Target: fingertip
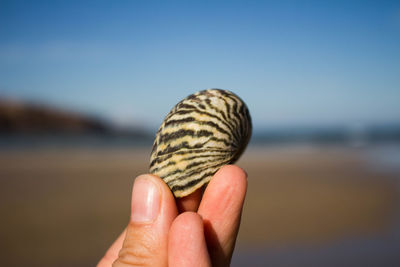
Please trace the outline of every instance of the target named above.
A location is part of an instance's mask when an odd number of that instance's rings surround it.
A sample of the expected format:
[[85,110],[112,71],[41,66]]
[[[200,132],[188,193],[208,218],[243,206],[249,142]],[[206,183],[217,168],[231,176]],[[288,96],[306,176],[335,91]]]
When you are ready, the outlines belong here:
[[169,243],[168,248],[169,254],[168,256],[169,266],[209,266],[211,265],[204,234],[203,220],[200,215],[194,212],[184,212],[175,219],[171,227],[169,234]]
[[211,180],[204,193],[199,209],[199,214],[214,212],[218,214],[231,205],[240,206],[242,205],[246,194],[248,181],[246,172],[241,168],[235,165],[226,165],[221,167]]
[[221,175],[221,173],[232,177],[237,177],[241,179],[246,179],[247,181],[248,174],[247,176],[247,172],[240,167],[236,165],[226,165],[222,167],[221,167],[219,171],[215,174]]
[[182,231],[188,231],[194,228],[194,229],[198,230],[202,230],[203,226],[203,221],[201,217],[198,213],[194,212],[185,212],[177,216],[172,225],[172,227],[178,227]]
[[159,177],[157,175],[151,174],[141,174],[135,178],[135,181],[141,179],[147,179],[151,181],[157,185],[161,191],[162,195],[170,201],[176,202],[175,201],[174,197],[170,189],[166,183]]
[[160,188],[164,191],[165,189],[169,189],[167,190],[170,191],[169,188],[163,180],[159,177],[153,174],[141,174],[135,178],[135,181],[141,179],[145,179],[150,180],[160,186]]
[[190,211],[195,212],[196,212],[200,204],[203,189],[201,187],[191,194],[187,196],[182,198],[178,198],[176,201],[179,213],[180,212],[181,213]]
[[209,185],[206,190],[205,194],[215,193],[216,194],[220,194],[222,189],[226,190],[228,187],[231,190],[235,190],[238,197],[239,196],[245,194],[247,187],[248,182],[247,174],[243,169],[238,166],[234,165],[226,165],[221,167],[211,180]]
[[169,241],[169,246],[172,249],[178,246],[183,247],[190,246],[194,242],[199,242],[199,240],[204,239],[203,221],[200,215],[194,212],[185,212],[177,216],[173,222],[170,229],[169,236],[170,236]]
[[[132,192],[131,215],[131,222],[143,224],[144,223],[150,224],[159,221],[157,224],[162,225],[162,231],[167,231],[172,222],[176,217],[178,213],[174,196],[168,186],[160,177],[152,174],[141,174],[135,180]],[[149,215],[153,213],[150,219],[141,222],[136,219],[144,219],[143,215]],[[152,191],[147,187],[153,187]]]

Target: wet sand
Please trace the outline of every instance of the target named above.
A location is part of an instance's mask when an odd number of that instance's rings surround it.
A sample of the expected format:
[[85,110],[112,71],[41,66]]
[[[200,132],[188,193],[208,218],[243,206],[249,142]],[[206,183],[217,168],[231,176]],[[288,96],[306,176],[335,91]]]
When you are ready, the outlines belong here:
[[[147,171],[149,150],[141,148],[135,149],[120,149],[103,148],[93,149],[76,148],[72,149],[46,149],[7,151],[0,152],[0,212],[2,220],[0,231],[0,248],[2,260],[5,266],[93,266],[127,223],[129,215],[130,192],[134,177]],[[324,244],[348,238],[373,235],[392,231],[398,212],[398,174],[376,172],[364,159],[361,152],[353,149],[334,147],[315,148],[299,147],[276,148],[270,147],[249,148],[238,164],[249,174],[249,186],[238,243],[238,249],[249,247],[276,247],[290,245]]]
[[249,187],[240,235],[240,242],[252,244],[255,242],[281,244],[297,242],[306,243],[320,242],[366,234],[381,230],[393,222],[393,215],[398,210],[397,203],[398,195],[397,182],[393,176],[376,172],[363,159],[359,152],[351,149],[329,148],[311,148],[304,147],[293,149],[259,149],[250,151],[239,164],[247,170],[250,178]]

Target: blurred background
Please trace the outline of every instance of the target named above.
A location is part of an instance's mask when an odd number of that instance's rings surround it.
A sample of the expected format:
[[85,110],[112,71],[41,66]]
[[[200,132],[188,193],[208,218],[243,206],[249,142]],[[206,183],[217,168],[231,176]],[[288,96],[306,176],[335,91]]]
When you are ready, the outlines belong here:
[[128,222],[131,187],[135,176],[148,172],[149,155],[155,133],[167,113],[179,100],[196,91],[208,88],[231,89],[246,102],[253,118],[254,132],[250,145],[238,164],[249,173],[249,187],[238,240],[231,266],[400,266],[400,48],[400,3],[396,1],[52,1],[8,1],[0,0],[0,253],[3,266],[94,266]]

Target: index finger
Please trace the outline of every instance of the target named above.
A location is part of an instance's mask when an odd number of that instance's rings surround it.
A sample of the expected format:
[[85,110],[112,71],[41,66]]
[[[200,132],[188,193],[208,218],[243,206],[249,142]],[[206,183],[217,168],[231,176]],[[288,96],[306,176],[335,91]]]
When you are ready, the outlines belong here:
[[239,228],[242,210],[247,188],[247,174],[240,168],[234,165],[228,165],[221,168],[214,176],[211,180],[205,191],[198,210],[199,215],[203,218],[205,235],[213,266],[229,266],[236,240]]

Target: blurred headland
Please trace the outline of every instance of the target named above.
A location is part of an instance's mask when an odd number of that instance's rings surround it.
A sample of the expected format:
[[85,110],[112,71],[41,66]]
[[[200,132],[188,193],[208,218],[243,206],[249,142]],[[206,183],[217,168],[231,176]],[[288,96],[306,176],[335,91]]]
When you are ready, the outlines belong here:
[[[146,125],[121,125],[101,117],[60,108],[47,104],[5,99],[0,98],[0,147],[6,147],[10,148],[24,146],[28,147],[32,145],[39,146],[55,145],[60,146],[82,146],[86,145],[113,146],[126,145],[130,146],[147,145],[152,142],[155,133],[149,130]],[[370,125],[330,126],[312,126],[280,127],[255,129],[250,144],[260,144],[275,145],[290,144],[341,145],[360,146],[393,143],[400,143],[400,123],[391,123]]]
[[4,133],[13,134],[26,134],[55,133],[71,134],[94,133],[107,133],[111,131],[110,127],[103,121],[97,118],[91,117],[49,106],[41,104],[18,101],[6,100],[0,98],[0,131]]
[[99,117],[65,109],[58,108],[47,104],[5,99],[0,98],[0,147],[15,148],[34,146],[44,146],[53,145],[60,146],[65,145],[69,146],[73,145],[77,146],[88,145],[115,145],[119,143],[125,144],[130,142],[137,143],[137,141],[149,141],[151,138],[149,133],[143,127],[129,126],[123,127],[117,126],[112,122]]

